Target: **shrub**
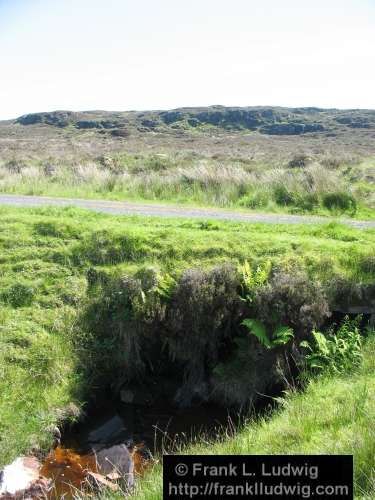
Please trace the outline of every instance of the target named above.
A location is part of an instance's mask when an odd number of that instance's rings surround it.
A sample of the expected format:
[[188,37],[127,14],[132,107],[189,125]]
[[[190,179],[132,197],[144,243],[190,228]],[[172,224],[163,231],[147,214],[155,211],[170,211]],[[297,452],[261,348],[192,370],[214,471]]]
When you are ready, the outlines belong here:
[[302,341],[300,346],[306,349],[305,362],[307,371],[314,374],[324,371],[335,373],[343,373],[348,372],[360,364],[362,360],[362,338],[359,329],[359,325],[361,319],[360,315],[357,319],[350,321],[347,316],[344,321],[335,333],[333,328],[325,335],[319,331],[313,330],[313,342]]
[[375,295],[375,283],[373,282],[368,284],[354,281],[340,276],[336,276],[331,279],[328,287],[327,288],[327,292],[330,302],[337,308],[343,310],[347,310],[351,307],[360,305],[369,304],[373,302]]
[[294,199],[293,194],[289,192],[287,188],[283,185],[281,184],[274,187],[274,193],[273,191],[274,198],[277,204],[279,205],[286,206],[291,205],[294,203]]
[[319,205],[319,198],[317,194],[318,193],[311,193],[307,192],[302,194],[297,194],[294,198],[294,205],[304,211],[310,211],[312,210]]
[[330,210],[342,212],[350,212],[351,214],[355,214],[357,209],[357,204],[355,198],[351,194],[344,192],[333,192],[331,193],[327,193],[323,195],[323,203],[324,207]]
[[255,296],[254,305],[255,307],[254,316],[261,321],[273,332],[279,324],[291,327],[295,333],[296,337],[305,337],[311,329],[319,327],[330,314],[327,300],[320,283],[311,281],[305,273],[301,272],[290,274],[280,271],[274,275],[270,282],[259,289]]
[[308,155],[304,154],[297,154],[288,162],[288,166],[291,168],[301,168],[305,167],[311,162],[311,158]]
[[142,375],[144,368],[144,364],[141,351],[143,338],[140,331],[137,312],[141,309],[144,300],[140,280],[125,276],[118,277],[98,282],[99,275],[91,271],[89,275],[91,283],[95,283],[97,287],[92,294],[93,298],[84,311],[81,320],[81,326],[85,334],[75,339],[77,343],[77,349],[81,351],[82,367],[86,377],[91,383],[99,386],[118,383]]
[[27,166],[24,161],[20,160],[12,159],[13,160],[9,160],[5,165],[5,166],[10,173],[13,174],[20,174],[24,168],[28,167]]
[[93,267],[90,267],[86,272],[86,278],[88,286],[88,291],[91,292],[92,290],[96,290],[97,285],[98,286],[104,287],[109,284],[110,278],[108,274],[108,273],[102,270],[98,270]]
[[185,364],[185,383],[180,392],[179,398],[181,403],[188,404],[195,387],[205,379],[205,369],[217,363],[219,352],[225,339],[233,335],[239,284],[238,276],[234,268],[227,264],[209,271],[194,270],[186,271],[175,288],[167,314],[168,326],[168,344],[171,358]]

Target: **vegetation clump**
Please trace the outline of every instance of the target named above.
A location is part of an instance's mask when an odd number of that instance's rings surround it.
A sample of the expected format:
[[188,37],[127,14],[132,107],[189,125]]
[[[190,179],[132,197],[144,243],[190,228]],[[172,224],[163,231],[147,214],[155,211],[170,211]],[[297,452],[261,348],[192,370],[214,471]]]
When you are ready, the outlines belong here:
[[344,321],[336,330],[332,326],[325,334],[314,329],[312,333],[313,338],[311,342],[303,341],[300,345],[308,351],[304,358],[306,368],[310,373],[315,374],[325,371],[333,373],[348,373],[354,368],[359,366],[362,360],[362,348],[363,338],[360,332],[359,324],[361,320],[360,315],[357,319],[351,320],[347,316]]
[[281,382],[292,351],[300,348],[301,339],[311,338],[312,329],[320,326],[329,315],[329,307],[321,285],[313,282],[303,273],[288,274],[281,272],[272,272],[272,262],[268,261],[254,269],[247,262],[238,269],[227,264],[205,271],[193,269],[184,272],[177,281],[164,279],[162,273],[152,268],[139,270],[134,276],[116,276],[103,279],[91,271],[89,275],[89,304],[81,321],[88,332],[89,343],[84,347],[89,355],[84,355],[86,370],[90,368],[87,359],[91,356],[91,369],[96,375],[97,383],[109,383],[119,388],[124,384],[134,384],[141,376],[144,380],[159,379],[161,388],[167,368],[175,374],[175,385],[170,393],[163,395],[182,406],[190,405],[193,399],[223,401],[228,405],[248,405],[255,401],[257,394]]
[[281,325],[287,325],[295,332],[296,338],[301,339],[305,337],[313,328],[318,328],[330,315],[329,306],[323,289],[319,282],[310,280],[306,273],[302,271],[298,271],[293,274],[288,273],[284,271],[278,271],[273,276],[270,281],[258,290],[255,296],[254,307],[257,317],[266,325],[274,330]]
[[348,212],[354,215],[357,209],[357,203],[355,199],[351,194],[344,192],[333,192],[331,193],[324,194],[323,199],[323,205],[330,210],[334,210],[342,213],[344,212]]
[[168,346],[172,358],[186,365],[184,372],[184,384],[177,397],[184,405],[188,404],[196,387],[204,382],[207,375],[206,370],[210,370],[218,361],[220,349],[222,349],[224,343],[232,337],[238,310],[239,301],[238,294],[239,281],[235,268],[225,265],[206,272],[197,270],[187,271],[181,278],[171,298],[167,313],[168,329]]

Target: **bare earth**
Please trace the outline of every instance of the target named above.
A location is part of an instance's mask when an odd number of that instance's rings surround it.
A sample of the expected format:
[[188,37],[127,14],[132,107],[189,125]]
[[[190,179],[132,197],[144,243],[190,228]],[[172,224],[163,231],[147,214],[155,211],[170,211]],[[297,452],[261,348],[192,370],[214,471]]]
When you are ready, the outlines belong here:
[[[196,208],[128,202],[59,198],[32,196],[6,195],[3,193],[0,197],[0,205],[5,205],[25,207],[60,206],[62,207],[71,206],[118,215],[136,215],[166,217],[172,217],[191,218],[224,220],[253,223],[296,224],[312,224],[327,223],[336,219],[327,217],[273,214],[228,211],[212,208]],[[350,226],[362,229],[375,228],[375,221],[364,221],[349,219],[339,219],[340,222]]]

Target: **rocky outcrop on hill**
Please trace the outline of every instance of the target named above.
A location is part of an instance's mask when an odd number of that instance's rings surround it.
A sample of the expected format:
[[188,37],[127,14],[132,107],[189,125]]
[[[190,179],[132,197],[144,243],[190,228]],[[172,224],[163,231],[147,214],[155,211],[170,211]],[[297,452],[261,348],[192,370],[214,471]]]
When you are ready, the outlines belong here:
[[76,113],[69,111],[55,111],[53,112],[34,113],[25,115],[18,118],[16,122],[22,125],[44,124],[61,127],[65,127],[76,120]]
[[335,133],[338,128],[345,129],[349,128],[375,129],[375,111],[367,110],[344,110],[313,108],[251,107],[236,107],[212,106],[211,107],[183,108],[165,111],[123,112],[90,111],[86,112],[57,111],[45,113],[35,113],[22,116],[15,121],[22,125],[33,125],[44,124],[59,127],[65,127],[72,124],[78,130],[95,130],[103,134],[107,130],[113,135],[119,137],[127,137],[133,130],[142,133],[152,132],[185,131],[196,129],[202,131],[214,128],[235,131],[255,131],[268,135],[299,135],[313,133]]
[[335,121],[341,124],[347,125],[348,127],[355,128],[370,128],[375,127],[375,117],[373,121],[371,121],[368,117],[364,116],[342,116],[344,117],[339,117],[335,118]]
[[261,127],[259,131],[264,134],[275,135],[298,135],[306,133],[316,132],[320,132],[325,130],[324,125],[317,123],[295,123],[277,123]]
[[186,120],[191,126],[195,127],[201,125],[209,125],[227,128],[230,127],[244,128],[254,130],[258,127],[264,124],[265,120],[278,120],[278,113],[270,108],[261,109],[257,108],[229,108],[217,106],[209,108],[186,108],[186,109],[161,112],[160,117],[163,122],[169,125],[176,122]]
[[89,129],[96,128],[113,129],[118,127],[122,124],[117,121],[109,120],[80,120],[75,123],[75,126],[79,129]]

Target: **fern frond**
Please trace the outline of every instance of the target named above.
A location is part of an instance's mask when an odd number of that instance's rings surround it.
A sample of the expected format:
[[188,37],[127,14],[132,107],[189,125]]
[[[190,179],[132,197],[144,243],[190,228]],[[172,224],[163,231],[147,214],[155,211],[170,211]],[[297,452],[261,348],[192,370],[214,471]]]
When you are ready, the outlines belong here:
[[272,344],[269,339],[264,324],[258,320],[254,319],[246,319],[242,321],[242,325],[246,326],[249,331],[249,333],[255,336],[263,346],[267,348],[271,348]]
[[294,339],[294,334],[292,328],[285,326],[279,325],[276,329],[273,336],[272,343],[275,345],[284,345],[288,343],[293,337]]

